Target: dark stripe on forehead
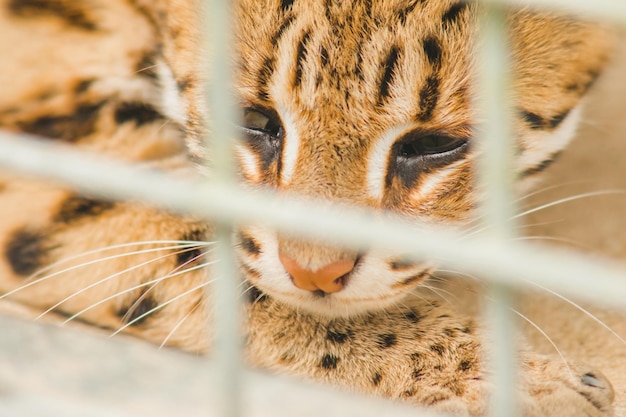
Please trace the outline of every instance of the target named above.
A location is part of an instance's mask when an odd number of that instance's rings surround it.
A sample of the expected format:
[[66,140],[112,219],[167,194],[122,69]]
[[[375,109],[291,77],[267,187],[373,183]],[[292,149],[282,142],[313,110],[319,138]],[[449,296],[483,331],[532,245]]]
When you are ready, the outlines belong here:
[[399,19],[402,24],[405,24],[408,15],[412,13],[418,5],[424,3],[425,0],[411,0],[408,5],[398,10],[397,13]]
[[10,0],[7,6],[9,12],[17,16],[25,18],[32,18],[53,16],[62,20],[71,27],[89,31],[94,31],[98,29],[95,19],[91,16],[86,2],[79,2],[56,0]]
[[379,105],[390,96],[390,89],[395,73],[400,55],[400,51],[397,46],[393,46],[386,57],[382,65],[381,70],[382,75],[380,81],[378,99],[378,103]]
[[306,31],[298,44],[296,58],[296,68],[293,83],[294,87],[299,87],[301,83],[304,68],[304,64],[306,60],[307,56],[307,47],[309,42],[311,38],[311,31]]
[[294,2],[294,0],[281,0],[280,5],[280,7],[283,12],[287,11],[292,8],[292,6]]
[[295,20],[295,15],[291,14],[284,19],[270,40],[272,45],[277,46],[285,32],[289,29]]
[[439,90],[440,82],[438,76],[433,74],[427,78],[419,94],[420,101],[419,102],[420,108],[417,115],[417,119],[422,122],[430,120],[438,102],[439,96]]
[[362,0],[367,16],[372,16],[372,0]]
[[273,74],[275,70],[275,61],[273,57],[267,57],[263,62],[260,69],[257,74],[257,84],[258,98],[263,101],[267,101],[269,98],[269,93],[268,89],[269,83]]
[[429,62],[435,69],[439,68],[441,64],[441,60],[442,52],[440,44],[438,40],[434,36],[430,36],[423,40],[423,45],[424,51]]
[[446,26],[453,24],[457,22],[460,16],[468,7],[468,3],[460,2],[453,5],[446,11],[442,17],[442,23]]

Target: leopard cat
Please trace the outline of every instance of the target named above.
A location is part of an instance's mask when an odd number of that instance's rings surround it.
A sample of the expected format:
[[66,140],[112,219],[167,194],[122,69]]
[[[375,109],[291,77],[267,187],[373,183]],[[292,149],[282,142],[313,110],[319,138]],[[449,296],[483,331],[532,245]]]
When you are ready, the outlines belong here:
[[[472,186],[477,137],[471,108],[478,6],[454,0],[240,0],[234,4],[234,91],[241,110],[240,137],[234,146],[240,180],[246,184],[374,209],[394,211],[414,220],[471,226],[478,193]],[[374,251],[358,252],[284,235],[255,224],[235,231],[236,250],[246,287],[245,322],[246,358],[251,365],[460,415],[486,415],[490,388],[479,323],[421,290],[424,282],[437,267],[433,262],[415,263]],[[202,141],[210,132],[204,107],[206,55],[202,50],[199,6],[192,0],[90,0],[1,0],[0,126],[7,131],[30,133],[77,149],[194,179],[210,157]],[[108,201],[76,193],[52,182],[4,171],[0,177],[0,287],[4,303],[24,306],[29,312],[135,336],[162,345],[202,354],[211,349],[205,330],[211,313],[206,265],[211,262],[213,225],[136,202]],[[515,174],[521,184],[532,182],[561,152],[575,132],[584,98],[610,56],[613,37],[602,25],[526,9],[509,10],[514,90],[516,155]],[[524,416],[610,416],[614,392],[609,381],[596,369],[521,350],[519,403]]]

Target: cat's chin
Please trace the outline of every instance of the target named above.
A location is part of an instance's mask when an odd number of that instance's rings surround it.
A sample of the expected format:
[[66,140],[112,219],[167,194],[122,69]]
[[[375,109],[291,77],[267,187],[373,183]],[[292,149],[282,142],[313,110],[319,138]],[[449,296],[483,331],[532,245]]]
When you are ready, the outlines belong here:
[[408,295],[406,294],[391,294],[387,297],[369,298],[352,298],[336,294],[317,295],[313,293],[301,294],[303,293],[277,292],[270,289],[260,288],[262,292],[301,313],[307,313],[328,318],[347,318],[375,312],[379,311],[399,303]]

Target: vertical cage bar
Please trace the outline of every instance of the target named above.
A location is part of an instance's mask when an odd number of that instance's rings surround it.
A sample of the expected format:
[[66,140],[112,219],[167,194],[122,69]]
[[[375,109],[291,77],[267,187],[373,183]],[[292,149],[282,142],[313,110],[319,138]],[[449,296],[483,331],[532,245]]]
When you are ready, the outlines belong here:
[[[239,304],[239,282],[233,249],[231,224],[217,224],[215,231],[215,237],[217,244],[214,258],[217,262],[211,267],[212,278],[216,282],[211,287],[212,293],[208,295],[214,308],[213,322],[215,326],[213,357],[217,366],[216,382],[219,413],[222,417],[236,417],[240,415],[241,377],[240,315]],[[224,0],[205,0],[203,6],[204,48],[209,58],[210,71],[206,74],[209,81],[208,90],[209,127],[210,137],[206,139],[209,146],[209,162],[211,166],[211,176],[214,180],[228,184],[233,182],[234,168],[231,144],[236,134],[234,126],[235,110],[232,94],[231,70],[232,50],[231,22],[232,2]]]
[[[508,37],[506,29],[506,14],[503,6],[485,6],[480,27],[480,59],[481,65],[478,84],[480,97],[482,123],[480,133],[482,152],[479,168],[479,183],[483,194],[482,211],[483,220],[491,238],[505,240],[512,238],[513,199],[511,194],[513,179],[512,152],[513,142],[511,137],[509,95],[510,91]],[[503,285],[490,284],[487,291],[484,311],[489,325],[492,349],[490,363],[495,390],[492,394],[491,416],[514,416],[518,414],[514,388],[516,384],[515,335],[511,308],[513,295],[511,289]]]

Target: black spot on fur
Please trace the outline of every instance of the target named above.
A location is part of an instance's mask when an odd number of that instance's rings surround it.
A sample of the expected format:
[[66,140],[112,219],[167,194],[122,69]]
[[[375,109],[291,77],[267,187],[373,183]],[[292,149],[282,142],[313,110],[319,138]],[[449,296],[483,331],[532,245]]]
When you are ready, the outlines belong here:
[[239,241],[240,247],[246,251],[249,255],[253,257],[257,257],[261,254],[261,250],[260,246],[256,240],[251,236],[245,233],[241,232],[239,234]]
[[185,77],[178,80],[177,81],[177,87],[178,91],[184,92],[185,91],[194,85],[194,81],[192,77],[188,76],[190,77]]
[[290,365],[296,362],[296,357],[293,353],[285,352],[280,356],[279,361],[281,364],[286,365]]
[[415,311],[412,310],[407,313],[404,314],[407,319],[414,323],[416,323],[420,321],[421,320],[421,316]]
[[322,46],[320,49],[320,59],[322,66],[326,67],[327,66],[329,62],[329,58],[328,51],[325,47]]
[[350,334],[342,332],[334,331],[333,331],[329,329],[327,332],[326,339],[332,342],[337,344],[341,344],[345,343],[348,339]]
[[408,260],[397,259],[388,262],[390,269],[394,271],[398,271],[415,267],[416,263],[412,261]]
[[255,286],[251,285],[246,292],[248,301],[252,304],[257,303],[262,303],[268,300],[268,296],[260,290]]
[[54,218],[56,222],[68,223],[76,221],[86,217],[91,217],[100,215],[104,212],[111,209],[116,205],[112,202],[92,199],[77,195],[72,195],[64,201]]
[[82,94],[89,90],[91,86],[95,81],[95,79],[87,79],[79,82],[78,82],[74,88],[74,92],[77,96],[78,95]]
[[553,129],[559,126],[563,120],[567,117],[571,110],[569,109],[551,118],[547,119],[538,115],[535,113],[523,110],[520,111],[521,116],[527,123],[531,129],[536,130],[543,129],[548,130]]
[[540,116],[534,113],[522,110],[520,113],[524,120],[528,123],[532,130],[533,129],[543,129],[546,124],[544,119]]
[[412,0],[409,4],[401,9],[397,12],[399,20],[400,20],[401,24],[405,24],[408,16],[409,15],[414,11],[417,6],[418,5],[424,3],[425,0]]
[[156,51],[149,51],[142,56],[135,69],[136,73],[140,76],[152,79],[158,79],[158,75],[156,70],[157,66],[156,61],[158,55]]
[[160,119],[164,119],[164,116],[151,106],[144,103],[136,102],[126,102],[120,103],[115,112],[115,121],[119,124],[121,124],[132,121],[138,126],[140,126]]
[[410,389],[409,390],[405,390],[402,394],[403,397],[408,398],[413,397],[415,393],[414,390]]
[[414,369],[412,373],[412,378],[419,381],[420,380],[424,377],[424,372],[422,368],[418,368],[420,369]]
[[382,375],[378,372],[377,372],[373,375],[372,379],[372,383],[374,386],[378,386],[380,383],[382,379]]
[[379,88],[378,101],[379,106],[390,94],[390,87],[393,81],[394,75],[398,64],[398,60],[400,55],[400,51],[397,46],[393,46],[390,50],[382,66],[383,69]]
[[457,22],[462,12],[468,8],[468,4],[464,2],[460,2],[453,5],[443,14],[442,19],[443,24],[447,26],[456,22]]
[[434,68],[438,68],[440,66],[442,53],[440,43],[435,37],[429,36],[424,40],[423,45],[424,51],[429,62]]
[[87,3],[62,0],[10,0],[7,6],[9,12],[19,17],[26,18],[33,18],[53,16],[62,20],[71,27],[89,31],[94,31],[98,29],[96,21],[90,14]]
[[249,281],[258,281],[261,277],[261,273],[257,270],[246,265],[242,264],[240,267],[242,271],[244,277]]
[[26,229],[19,229],[9,239],[5,249],[5,256],[14,273],[21,276],[28,276],[34,273],[46,264],[48,259],[48,253],[50,248],[43,233]]
[[377,344],[382,348],[389,348],[397,344],[397,336],[394,334],[382,334],[377,336]]
[[145,293],[142,293],[137,299],[137,300],[130,305],[119,310],[116,314],[121,318],[123,322],[132,326],[138,326],[144,323],[154,312],[150,312],[160,304]]
[[306,31],[298,44],[296,58],[296,69],[293,83],[294,87],[299,87],[301,83],[304,69],[304,65],[307,55],[307,47],[309,42],[311,38],[311,31]]
[[294,1],[295,0],[281,0],[281,2],[280,7],[283,12],[285,12],[292,8]]
[[464,372],[469,370],[473,368],[474,362],[471,360],[462,360],[459,364],[457,368],[458,371],[460,371]]
[[526,169],[520,174],[520,178],[531,176],[539,173],[543,171],[555,162],[561,154],[561,152],[557,151],[544,160],[534,166],[530,167]]
[[72,114],[53,116],[49,115],[40,117],[34,120],[17,122],[17,124],[22,131],[47,138],[57,139],[69,142],[75,142],[84,137],[93,133],[95,129],[98,113],[104,102],[93,104],[83,104],[78,106]]
[[[177,253],[177,266],[181,266],[188,267],[199,262],[202,258],[202,246],[197,248],[186,248],[176,249]],[[190,242],[206,242],[207,238],[207,231],[203,229],[197,229],[186,232],[180,239],[181,241]]]
[[559,126],[563,120],[567,117],[570,112],[570,110],[568,110],[564,112],[555,116],[550,119],[549,124],[550,128],[555,128]]
[[436,75],[430,75],[426,80],[425,84],[422,88],[419,95],[420,99],[419,105],[421,106],[417,116],[418,120],[423,121],[428,121],[430,120],[438,102],[439,96],[439,89],[440,81]]
[[325,354],[322,358],[319,366],[324,369],[330,370],[332,369],[336,369],[339,361],[339,358],[331,354]]
[[445,351],[445,347],[443,345],[439,344],[434,344],[430,346],[430,350],[436,353],[440,356],[444,356],[443,355]]

